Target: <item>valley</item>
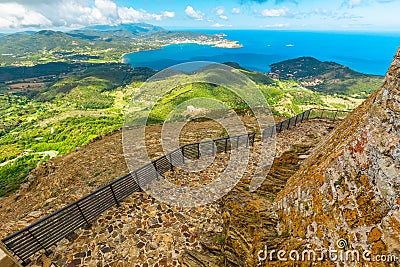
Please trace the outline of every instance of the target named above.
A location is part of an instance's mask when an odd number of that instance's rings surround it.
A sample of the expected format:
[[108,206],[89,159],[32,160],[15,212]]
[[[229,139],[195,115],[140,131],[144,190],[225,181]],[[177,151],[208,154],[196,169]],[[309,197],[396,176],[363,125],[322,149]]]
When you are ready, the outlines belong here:
[[[18,189],[20,184],[26,181],[28,174],[42,162],[46,162],[53,156],[59,156],[72,152],[75,148],[86,144],[97,138],[118,130],[123,126],[125,108],[142,84],[157,71],[146,68],[132,68],[128,65],[120,63],[72,63],[54,62],[30,67],[1,67],[0,72],[0,98],[2,123],[0,127],[0,148],[1,152],[0,163],[0,196],[6,196]],[[345,92],[342,94],[316,91],[303,85],[301,81],[271,78],[270,75],[245,69],[235,63],[225,63],[237,69],[254,81],[263,93],[275,116],[291,116],[309,108],[322,107],[337,109],[353,109],[364,100]],[[204,97],[225,101],[231,108],[243,113],[247,108],[245,103],[236,99],[235,95],[223,88],[205,84],[194,84],[177,88],[156,105],[148,122],[159,123],[163,121],[171,109],[189,97]],[[371,84],[365,84],[365,91],[369,91]],[[137,108],[143,108],[143,104],[138,103]]]

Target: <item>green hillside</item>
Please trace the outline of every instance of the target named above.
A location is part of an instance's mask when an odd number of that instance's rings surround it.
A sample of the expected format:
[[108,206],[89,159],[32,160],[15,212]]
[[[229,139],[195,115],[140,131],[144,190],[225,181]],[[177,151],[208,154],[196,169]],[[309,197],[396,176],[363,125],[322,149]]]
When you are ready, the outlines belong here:
[[357,72],[347,67],[334,62],[323,62],[311,57],[300,57],[300,58],[283,61],[271,65],[271,72],[278,75],[280,79],[293,79],[302,83],[302,85],[312,90],[321,92],[341,94],[355,96],[353,97],[365,98],[379,87],[383,80],[383,76],[365,74]]
[[[0,197],[16,190],[25,180],[29,172],[41,162],[49,160],[53,156],[57,156],[68,153],[98,137],[121,128],[123,123],[125,108],[132,98],[136,95],[142,83],[157,72],[148,68],[132,68],[128,65],[115,63],[102,64],[84,63],[67,64],[51,63],[28,67],[4,67],[0,73],[3,82],[0,86],[0,114],[3,122],[0,126]],[[324,107],[344,109],[353,108],[362,102],[361,100],[346,96],[314,91],[302,86],[301,82],[293,80],[281,80],[273,79],[265,74],[245,69],[235,63],[226,63],[239,70],[255,82],[265,96],[275,115],[290,116],[312,107]],[[202,83],[195,83],[175,88],[159,101],[150,115],[149,123],[159,123],[165,120],[172,109],[185,101],[194,97],[203,97],[221,100],[236,111],[246,110],[246,103],[234,94],[223,87]],[[138,109],[146,108],[146,103],[134,102]]]

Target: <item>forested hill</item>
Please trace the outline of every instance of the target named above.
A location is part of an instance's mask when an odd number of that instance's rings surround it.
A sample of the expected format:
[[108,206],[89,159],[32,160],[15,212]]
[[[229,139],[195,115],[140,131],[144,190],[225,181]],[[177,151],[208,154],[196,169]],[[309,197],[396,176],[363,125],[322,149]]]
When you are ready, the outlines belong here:
[[384,76],[373,75],[361,73],[351,69],[349,67],[333,62],[324,62],[312,57],[301,57],[294,59],[286,60],[281,62],[275,63],[271,65],[271,72],[281,79],[293,79],[302,83],[303,86],[316,91],[352,95],[357,95],[361,97],[367,96],[378,88],[382,82]]

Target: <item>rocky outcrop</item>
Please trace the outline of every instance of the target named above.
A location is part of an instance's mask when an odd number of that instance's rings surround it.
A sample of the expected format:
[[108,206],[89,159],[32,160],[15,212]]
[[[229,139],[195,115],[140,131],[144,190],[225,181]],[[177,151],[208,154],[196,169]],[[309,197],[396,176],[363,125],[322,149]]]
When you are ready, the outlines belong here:
[[[309,244],[314,248],[338,249],[337,240],[345,241],[347,245],[344,250],[371,251],[371,258],[375,255],[395,255],[400,257],[400,49],[396,55],[381,88],[377,91],[334,129],[313,151],[310,157],[295,175],[290,178],[284,190],[279,193],[275,201],[279,217],[279,232],[288,233],[297,244]],[[358,266],[354,263],[344,263],[350,266]],[[292,249],[282,244],[282,248]]]
[[[232,191],[218,202],[221,210],[223,231],[201,233],[202,238],[200,242],[203,250],[185,250],[178,262],[183,266],[197,267],[202,266],[212,267],[223,266],[235,267],[240,266],[253,267],[261,264],[257,256],[258,252],[266,246],[271,249],[277,249],[281,243],[285,242],[287,237],[286,233],[279,234],[276,229],[278,219],[274,211],[273,201],[277,194],[284,186],[287,180],[298,170],[300,165],[308,156],[309,150],[315,146],[321,138],[327,134],[334,125],[333,121],[314,120],[305,122],[290,130],[281,132],[277,136],[277,155],[263,184],[256,192],[249,192],[249,183],[254,171],[251,164],[242,179]],[[256,143],[255,150],[260,145]],[[258,151],[253,151],[252,156]]]

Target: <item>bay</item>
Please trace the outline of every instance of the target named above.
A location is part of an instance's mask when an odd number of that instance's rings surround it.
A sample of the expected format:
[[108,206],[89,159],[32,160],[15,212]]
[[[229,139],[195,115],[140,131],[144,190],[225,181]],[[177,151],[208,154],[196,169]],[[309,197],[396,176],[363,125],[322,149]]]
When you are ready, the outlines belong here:
[[135,67],[148,67],[159,70],[181,63],[193,61],[236,62],[248,69],[264,72],[270,71],[270,65],[283,60],[306,56],[311,56],[323,61],[332,61],[349,67],[359,72],[371,74],[384,75],[387,70],[400,43],[400,33],[365,33],[343,32],[311,32],[289,31],[243,30],[190,30],[194,32],[199,32],[211,34],[226,34],[225,38],[238,41],[244,48],[215,48],[209,45],[189,44],[176,44],[165,46],[162,49],[138,52],[125,55],[123,61]]

